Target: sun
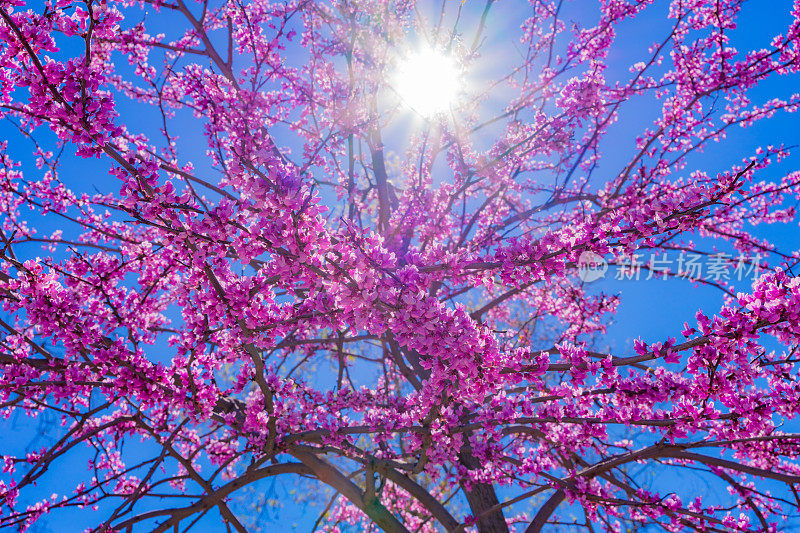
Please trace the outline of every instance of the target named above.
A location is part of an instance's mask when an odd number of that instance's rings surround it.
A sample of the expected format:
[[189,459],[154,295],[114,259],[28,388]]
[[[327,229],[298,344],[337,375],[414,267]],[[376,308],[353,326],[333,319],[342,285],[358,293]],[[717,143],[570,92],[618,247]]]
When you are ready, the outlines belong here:
[[397,93],[406,105],[424,117],[428,118],[440,113],[448,111],[455,101],[461,87],[461,72],[453,58],[434,49],[428,48],[411,54],[402,59],[398,65],[394,79],[393,85]]

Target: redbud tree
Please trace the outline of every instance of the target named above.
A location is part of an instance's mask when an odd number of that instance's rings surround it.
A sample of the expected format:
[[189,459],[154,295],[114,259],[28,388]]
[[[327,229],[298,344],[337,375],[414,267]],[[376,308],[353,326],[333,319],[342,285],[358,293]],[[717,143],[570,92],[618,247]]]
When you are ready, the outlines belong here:
[[[800,70],[800,3],[785,12],[765,1],[783,27],[758,49],[736,48],[744,0],[457,1],[423,5],[412,0],[3,0],[0,4],[0,113],[6,124],[0,148],[0,412],[7,422],[1,445],[0,526],[24,531],[37,522],[80,519],[92,531],[249,531],[252,519],[238,504],[278,476],[320,500],[314,528],[324,531],[536,531],[573,527],[596,530],[776,531],[792,523],[800,504],[800,435],[792,432],[800,404],[796,349],[800,336],[800,284],[791,272],[797,252],[778,248],[761,225],[796,222],[793,204],[800,195],[800,173],[775,170],[789,150],[779,137],[756,149],[725,148],[727,134],[797,109],[800,97],[772,79],[789,79]],[[597,290],[585,278],[585,258],[616,267],[638,252],[713,254],[722,249],[758,274],[740,290],[723,279],[701,279],[674,267],[657,275],[714,291],[714,310],[666,326],[673,336],[635,341],[631,348],[603,349],[621,295]],[[9,421],[47,416],[56,438],[23,454]],[[650,20],[645,40],[620,45],[620,32]],[[439,57],[426,76],[413,77],[414,61]],[[702,150],[718,146],[730,157],[723,167]],[[615,125],[636,114],[637,131]],[[444,85],[455,92],[441,103]]]

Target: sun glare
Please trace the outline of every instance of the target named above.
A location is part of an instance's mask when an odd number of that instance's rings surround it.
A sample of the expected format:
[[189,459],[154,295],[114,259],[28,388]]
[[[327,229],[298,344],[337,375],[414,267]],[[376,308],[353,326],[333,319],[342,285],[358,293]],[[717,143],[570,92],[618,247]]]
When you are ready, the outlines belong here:
[[447,111],[454,102],[460,87],[460,72],[453,58],[432,49],[425,49],[410,55],[403,59],[398,66],[394,82],[395,90],[406,105],[424,117],[429,117],[441,112]]

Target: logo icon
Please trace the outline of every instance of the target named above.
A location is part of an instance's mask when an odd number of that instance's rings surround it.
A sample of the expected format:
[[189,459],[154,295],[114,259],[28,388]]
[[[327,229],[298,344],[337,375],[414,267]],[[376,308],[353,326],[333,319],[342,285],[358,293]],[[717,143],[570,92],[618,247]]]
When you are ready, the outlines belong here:
[[608,269],[608,263],[603,257],[591,251],[585,251],[580,254],[578,261],[578,278],[585,282],[591,282],[604,277]]

